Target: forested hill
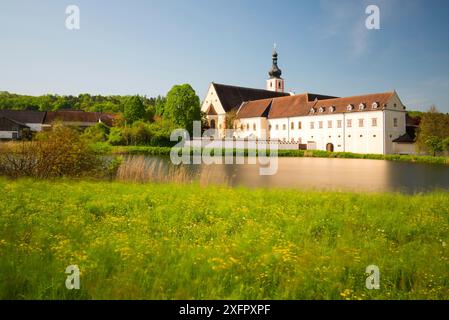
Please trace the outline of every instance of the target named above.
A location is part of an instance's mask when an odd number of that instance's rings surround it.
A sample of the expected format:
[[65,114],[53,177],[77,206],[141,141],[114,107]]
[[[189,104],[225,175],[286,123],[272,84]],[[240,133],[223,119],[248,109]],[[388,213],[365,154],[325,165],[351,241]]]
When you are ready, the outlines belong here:
[[[74,109],[95,112],[110,112],[114,113],[119,112],[123,112],[125,103],[129,96],[106,96],[85,94],[81,94],[77,96],[64,96],[54,95],[32,96],[15,94],[3,91],[0,91],[0,109],[23,110],[29,110],[52,111],[64,109]],[[155,105],[157,98],[153,98],[141,97],[143,103],[146,107]]]

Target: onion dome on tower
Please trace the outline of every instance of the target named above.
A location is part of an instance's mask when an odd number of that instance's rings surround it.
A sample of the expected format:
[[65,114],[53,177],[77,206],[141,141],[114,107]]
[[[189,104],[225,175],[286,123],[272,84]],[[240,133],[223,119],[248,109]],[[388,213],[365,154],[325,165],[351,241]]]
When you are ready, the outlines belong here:
[[278,58],[278,54],[276,51],[274,48],[272,56],[273,64],[271,70],[269,71],[269,75],[271,79],[274,78],[281,79],[282,72],[279,68],[277,64]]

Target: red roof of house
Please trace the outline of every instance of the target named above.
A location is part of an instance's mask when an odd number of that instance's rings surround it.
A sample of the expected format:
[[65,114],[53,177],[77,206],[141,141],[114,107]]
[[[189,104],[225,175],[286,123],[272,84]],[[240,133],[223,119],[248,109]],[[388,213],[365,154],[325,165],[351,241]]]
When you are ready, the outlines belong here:
[[[382,110],[387,102],[395,93],[393,92],[386,93],[381,93],[339,98],[328,98],[321,100],[317,97],[313,101],[312,99],[315,95],[307,93],[284,97],[251,101],[243,103],[240,108],[238,114],[238,118],[262,117],[262,114],[268,110],[268,118],[279,118],[303,116],[314,115],[319,115],[325,113],[363,112],[370,110],[377,110],[372,107],[376,102],[379,110]],[[348,105],[353,105],[352,110],[348,110]],[[358,108],[362,104],[364,105],[364,109]]]

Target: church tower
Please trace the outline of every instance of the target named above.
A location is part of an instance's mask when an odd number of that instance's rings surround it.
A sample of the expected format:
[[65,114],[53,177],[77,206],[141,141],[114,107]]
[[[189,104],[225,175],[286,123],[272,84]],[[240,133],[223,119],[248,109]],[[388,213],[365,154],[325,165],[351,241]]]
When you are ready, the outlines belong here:
[[279,68],[277,64],[278,59],[278,55],[276,51],[276,48],[274,48],[272,56],[273,64],[271,70],[270,69],[269,74],[270,77],[267,81],[267,85],[266,89],[270,91],[280,92],[284,92],[284,80],[281,78],[282,72]]

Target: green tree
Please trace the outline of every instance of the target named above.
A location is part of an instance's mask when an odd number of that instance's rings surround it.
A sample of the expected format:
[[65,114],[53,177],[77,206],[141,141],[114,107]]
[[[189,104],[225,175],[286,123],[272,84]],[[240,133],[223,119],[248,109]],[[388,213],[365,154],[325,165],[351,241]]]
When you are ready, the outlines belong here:
[[443,149],[447,152],[449,152],[449,136],[447,137],[442,141],[443,147]]
[[155,115],[158,116],[162,116],[164,112],[166,100],[166,98],[162,96],[158,96],[155,100]]
[[428,151],[430,152],[435,156],[437,152],[442,152],[443,150],[443,142],[441,138],[439,137],[433,136],[431,136],[426,139],[425,143]]
[[417,143],[419,150],[428,152],[434,155],[438,152],[441,152],[443,148],[443,140],[449,137],[449,115],[440,113],[433,105],[428,112],[422,114],[421,119],[420,125],[418,130]]
[[133,97],[129,97],[125,103],[124,108],[124,117],[127,122],[131,124],[136,121],[144,119],[146,110],[141,97],[137,96],[131,96]]
[[174,124],[186,129],[190,132],[192,132],[193,126],[193,121],[197,120],[201,120],[200,100],[193,88],[188,84],[184,84],[182,85],[175,85],[167,94],[163,116],[168,119],[172,120]]

